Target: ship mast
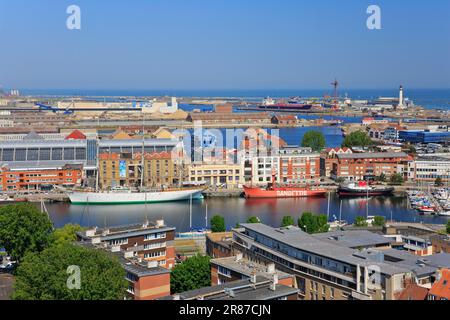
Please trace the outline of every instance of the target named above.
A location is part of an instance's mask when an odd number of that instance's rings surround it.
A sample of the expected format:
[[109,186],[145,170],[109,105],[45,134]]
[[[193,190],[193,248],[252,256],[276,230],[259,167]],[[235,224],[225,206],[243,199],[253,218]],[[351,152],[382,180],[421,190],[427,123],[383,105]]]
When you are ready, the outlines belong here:
[[145,120],[144,116],[145,114],[142,110],[142,143],[141,162],[141,182],[140,187],[142,191],[142,189],[144,185],[144,178],[145,160],[144,162],[145,156],[144,154],[145,150]]

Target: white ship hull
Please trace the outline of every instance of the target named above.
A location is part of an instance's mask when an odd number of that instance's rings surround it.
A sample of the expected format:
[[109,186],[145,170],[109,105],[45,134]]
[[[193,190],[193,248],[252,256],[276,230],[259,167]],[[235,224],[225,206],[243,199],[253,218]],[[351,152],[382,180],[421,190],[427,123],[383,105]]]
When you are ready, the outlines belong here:
[[203,189],[188,189],[184,190],[179,190],[155,192],[133,192],[129,191],[113,192],[77,192],[69,193],[68,195],[72,204],[82,204],[103,205],[126,204],[138,204],[151,203],[164,202],[181,201],[193,199],[202,199],[203,197],[202,193]]

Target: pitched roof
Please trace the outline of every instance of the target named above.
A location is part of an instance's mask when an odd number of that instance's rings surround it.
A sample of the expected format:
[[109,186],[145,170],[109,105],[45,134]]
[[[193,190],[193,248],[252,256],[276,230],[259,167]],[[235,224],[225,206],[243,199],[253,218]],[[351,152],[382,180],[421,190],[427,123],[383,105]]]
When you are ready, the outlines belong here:
[[432,287],[429,292],[429,294],[440,298],[444,298],[448,300],[450,300],[450,269],[443,269],[442,272],[440,280],[434,283]]
[[118,131],[113,134],[112,139],[117,140],[125,140],[132,139],[131,136],[126,133],[127,132],[122,131]]
[[426,300],[428,293],[428,289],[420,286],[416,284],[410,284],[406,286],[406,287],[400,294],[397,299],[398,300]]
[[32,131],[28,133],[23,139],[24,140],[43,140],[45,139],[34,131]]
[[69,140],[85,140],[86,138],[86,137],[82,132],[78,130],[74,130],[64,139]]

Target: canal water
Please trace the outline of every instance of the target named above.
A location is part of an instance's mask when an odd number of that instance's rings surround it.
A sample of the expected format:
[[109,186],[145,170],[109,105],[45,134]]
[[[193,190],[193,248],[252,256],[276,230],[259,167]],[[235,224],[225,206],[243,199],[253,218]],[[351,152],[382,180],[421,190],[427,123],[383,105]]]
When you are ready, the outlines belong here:
[[[162,203],[143,205],[93,206],[73,205],[66,203],[51,203],[46,205],[54,225],[59,228],[68,223],[75,223],[84,226],[116,226],[137,223],[141,223],[146,219],[152,221],[163,218],[167,225],[176,227],[178,233],[190,230],[190,207],[189,202]],[[258,216],[263,223],[276,227],[280,225],[283,216],[290,215],[297,219],[304,212],[309,211],[317,214],[321,213],[326,214],[328,205],[327,197],[321,198],[269,199],[221,198],[215,198],[193,201],[192,208],[192,228],[199,229],[206,227],[212,215],[218,214],[224,216],[226,224],[228,228],[234,227],[239,222],[245,222],[250,216]],[[446,217],[430,216],[422,216],[415,210],[408,209],[406,197],[392,196],[394,197],[373,197],[368,200],[369,215],[383,215],[388,220],[412,222],[436,223],[445,224],[450,219]],[[365,198],[342,199],[342,219],[352,223],[357,215],[365,216],[367,202]],[[335,193],[330,196],[330,220],[334,220],[333,216],[339,218],[340,199]]]

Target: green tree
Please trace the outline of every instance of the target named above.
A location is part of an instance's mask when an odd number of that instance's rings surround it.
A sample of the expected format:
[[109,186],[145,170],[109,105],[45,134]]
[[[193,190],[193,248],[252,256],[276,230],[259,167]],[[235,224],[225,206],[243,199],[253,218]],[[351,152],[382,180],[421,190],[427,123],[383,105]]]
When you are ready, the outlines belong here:
[[[52,246],[41,252],[29,252],[18,266],[12,298],[18,300],[115,300],[122,299],[126,296],[127,283],[125,276],[125,271],[115,256],[103,250],[91,249],[76,245],[66,243],[56,246]],[[79,268],[80,274],[79,289],[68,288],[68,284],[77,285],[76,280],[71,282],[69,277],[75,277],[76,272],[69,270],[68,266],[75,266]]]
[[443,185],[442,179],[441,177],[437,177],[435,180],[435,186],[438,187],[444,186]]
[[171,276],[171,290],[172,294],[179,293],[204,287],[212,285],[211,284],[210,257],[206,256],[197,255],[187,259],[182,263],[177,265],[172,269]]
[[357,227],[367,227],[368,225],[368,224],[365,217],[361,216],[357,216],[355,219],[354,225]]
[[255,223],[259,223],[261,222],[259,218],[255,216],[253,216],[247,219],[247,223],[253,224]]
[[86,228],[84,228],[77,224],[66,224],[65,226],[61,228],[55,229],[51,235],[50,240],[51,244],[54,245],[62,245],[67,243],[71,243],[77,240],[76,232],[82,231]]
[[386,221],[385,222],[385,217],[381,216],[375,216],[374,219],[373,226],[384,226],[384,225]]
[[326,141],[324,136],[321,132],[317,131],[309,131],[304,134],[304,135],[301,143],[302,147],[308,147],[312,148],[313,151],[321,151],[325,146]]
[[211,231],[215,233],[218,232],[225,232],[226,230],[224,217],[223,217],[219,215],[216,215],[212,217],[210,221],[211,227]]
[[387,178],[385,174],[383,173],[381,173],[377,180],[380,182],[386,182],[387,180]]
[[355,131],[346,136],[342,144],[342,147],[350,147],[348,148],[355,147],[366,147],[372,145],[373,143],[369,136],[368,136],[366,132],[359,130],[360,131]]
[[286,227],[295,225],[295,221],[293,217],[291,216],[284,216],[282,219],[281,227]]
[[52,230],[52,225],[47,215],[41,212],[34,206],[30,204],[16,204],[4,206],[0,210],[0,243],[13,258],[20,262],[27,252],[39,252],[45,249],[49,244],[50,237]]
[[398,173],[396,173],[392,175],[390,179],[390,184],[395,185],[402,185],[404,183],[404,179],[402,175]]
[[304,231],[310,234],[327,232],[329,230],[329,226],[326,215],[314,215],[310,212],[304,212],[300,218],[298,220],[298,226]]
[[450,234],[450,221],[448,221],[446,226],[446,230],[447,234]]

